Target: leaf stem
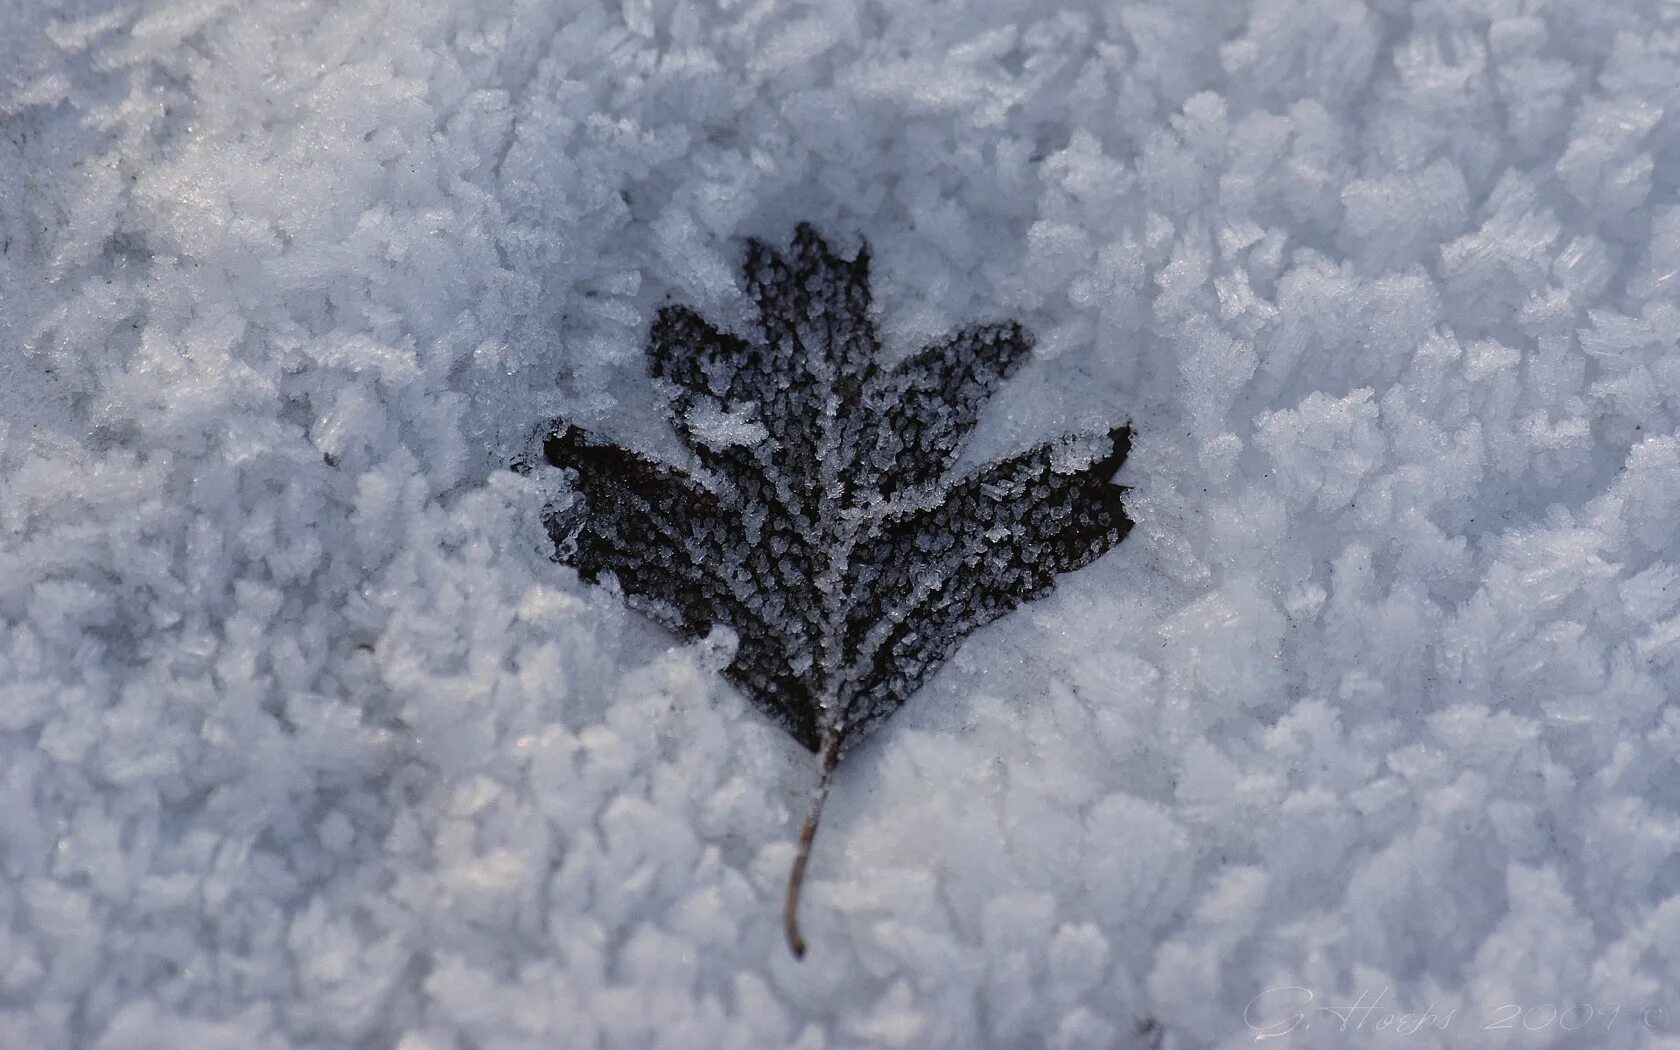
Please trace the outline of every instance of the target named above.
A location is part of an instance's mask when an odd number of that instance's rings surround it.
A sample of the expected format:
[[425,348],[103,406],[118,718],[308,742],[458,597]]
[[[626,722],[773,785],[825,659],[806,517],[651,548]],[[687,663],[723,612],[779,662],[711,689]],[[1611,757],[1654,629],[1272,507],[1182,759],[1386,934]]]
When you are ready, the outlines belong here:
[[797,853],[789,876],[783,914],[785,935],[790,949],[795,958],[803,958],[806,946],[798,927],[798,906],[806,869],[833,773],[837,766],[843,733],[838,727],[824,729],[819,762],[819,776],[811,807],[800,829]]

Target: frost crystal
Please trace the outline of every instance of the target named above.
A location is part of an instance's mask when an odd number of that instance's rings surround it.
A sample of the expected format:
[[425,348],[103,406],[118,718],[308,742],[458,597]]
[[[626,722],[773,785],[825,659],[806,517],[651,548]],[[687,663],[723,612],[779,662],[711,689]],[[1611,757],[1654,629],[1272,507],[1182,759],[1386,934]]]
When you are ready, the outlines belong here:
[[[1026,358],[1032,342],[1018,323],[969,327],[886,369],[878,363],[879,343],[871,320],[867,246],[850,262],[834,255],[813,228],[801,224],[787,253],[749,241],[744,278],[758,306],[759,327],[744,337],[719,331],[686,307],[666,307],[653,324],[649,349],[652,374],[677,389],[669,418],[702,469],[688,476],[557,420],[544,428],[543,456],[550,465],[572,471],[580,503],[547,518],[559,557],[591,581],[611,572],[634,605],[683,637],[698,637],[721,622],[740,637],[728,676],[805,746],[823,755],[818,807],[838,755],[907,699],[972,630],[1051,590],[1055,575],[1083,566],[1122,540],[1130,524],[1112,479],[1129,446],[1129,430],[1069,437],[961,475],[950,472],[986,401]],[[790,890],[789,938],[799,951],[791,908],[816,818],[813,808]]]

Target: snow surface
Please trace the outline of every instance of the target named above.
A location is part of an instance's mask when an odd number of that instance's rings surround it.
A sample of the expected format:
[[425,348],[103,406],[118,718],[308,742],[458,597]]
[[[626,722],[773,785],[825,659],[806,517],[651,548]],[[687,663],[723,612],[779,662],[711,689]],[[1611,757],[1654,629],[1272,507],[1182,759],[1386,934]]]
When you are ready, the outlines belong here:
[[[1652,1047],[1680,1044],[1680,584],[1680,8],[1652,0],[861,3],[194,0],[127,5],[71,2],[0,6],[0,1047],[39,1048],[1067,1047],[1377,1046]],[[808,756],[722,684],[715,647],[680,646],[545,556],[539,484],[501,469],[537,420],[561,413],[659,454],[672,449],[641,354],[657,306],[680,300],[727,326],[747,319],[736,270],[742,236],[785,240],[798,219],[872,244],[880,324],[894,354],[966,322],[1016,317],[1038,335],[1037,361],[994,402],[974,456],[1093,423],[1134,422],[1130,539],[1047,598],[989,627],[839,771],[804,901],[805,962],[781,944],[778,903],[812,773]]]

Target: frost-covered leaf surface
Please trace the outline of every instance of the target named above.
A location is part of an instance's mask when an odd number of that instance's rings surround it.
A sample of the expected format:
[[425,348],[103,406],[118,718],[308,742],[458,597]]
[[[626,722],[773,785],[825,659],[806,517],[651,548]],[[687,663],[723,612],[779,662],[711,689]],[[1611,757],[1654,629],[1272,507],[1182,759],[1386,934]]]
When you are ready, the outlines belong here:
[[1029,355],[1030,339],[1017,323],[967,327],[885,368],[871,317],[867,248],[848,261],[834,253],[812,226],[801,224],[785,254],[756,239],[748,244],[744,276],[759,322],[746,337],[721,332],[683,306],[661,309],[648,346],[651,373],[680,389],[669,406],[679,434],[694,454],[698,479],[557,420],[543,427],[542,460],[567,472],[572,493],[546,517],[560,557],[592,581],[608,573],[643,611],[690,640],[726,626],[737,638],[727,671],[755,703],[810,750],[853,745],[904,702],[970,632],[1051,589],[1055,576],[1081,567],[1119,542],[1130,525],[1112,480],[1124,459],[1130,434],[1118,427],[1096,455],[1091,434],[1043,444],[1001,462],[951,472],[987,400]]
[[1077,436],[959,474],[951,471],[987,400],[1031,350],[1018,323],[968,328],[885,368],[873,321],[866,246],[849,260],[836,256],[811,225],[801,223],[786,254],[750,240],[743,272],[759,321],[747,338],[724,334],[682,306],[660,310],[649,345],[652,375],[678,388],[669,413],[703,477],[692,477],[556,419],[540,430],[540,460],[567,473],[572,491],[544,517],[560,559],[594,582],[607,574],[645,613],[691,641],[723,626],[735,635],[727,672],[760,708],[818,756],[817,784],[790,875],[784,918],[790,949],[803,956],[797,906],[812,843],[839,757],[906,701],[970,632],[1051,589],[1056,575],[1080,568],[1118,543],[1130,527],[1112,480],[1129,447],[1129,430],[1114,428],[1104,454],[1093,454],[1094,435]]
[[[0,1044],[23,1047],[971,1047],[1254,1046],[1255,1024],[1384,995],[1361,1033],[1326,1015],[1269,1045],[1653,1047],[1680,1019],[1680,712],[1680,434],[1680,28],[1656,1],[726,4],[81,2],[0,6]],[[726,653],[672,639],[554,562],[541,515],[561,489],[503,469],[542,420],[560,417],[661,464],[680,460],[642,351],[663,303],[683,302],[723,333],[754,323],[736,252],[744,237],[777,242],[802,218],[868,239],[881,346],[914,349],[985,319],[1012,318],[1038,338],[1031,361],[996,392],[955,469],[1009,459],[1046,437],[1131,419],[1127,542],[971,638],[839,772],[806,894],[806,960],[786,956],[776,915],[810,756],[722,682]],[[684,416],[702,448],[750,448],[771,423],[720,402]],[[1377,1030],[1380,1011],[1453,1013],[1445,1029]]]

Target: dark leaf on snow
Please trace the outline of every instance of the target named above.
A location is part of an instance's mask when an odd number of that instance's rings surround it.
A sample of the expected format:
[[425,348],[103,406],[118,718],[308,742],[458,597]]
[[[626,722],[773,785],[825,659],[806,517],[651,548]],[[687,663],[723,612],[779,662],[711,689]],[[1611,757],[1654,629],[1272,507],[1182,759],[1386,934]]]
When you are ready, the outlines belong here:
[[697,469],[685,474],[557,420],[544,429],[543,457],[571,473],[578,502],[548,517],[558,556],[592,581],[611,573],[634,606],[686,639],[727,624],[740,640],[727,674],[755,703],[822,759],[817,800],[803,830],[786,913],[790,944],[803,951],[794,920],[798,888],[828,781],[841,752],[902,704],[973,630],[1050,591],[1056,575],[1082,567],[1121,541],[1130,524],[1112,480],[1129,447],[1128,429],[1062,439],[958,475],[952,469],[988,398],[1024,363],[1032,343],[1018,323],[984,324],[962,330],[891,367],[883,367],[871,317],[867,247],[850,261],[836,256],[810,226],[800,225],[787,252],[750,241],[743,274],[760,322],[742,336],[720,331],[685,307],[668,307],[659,313],[649,338],[650,371],[675,389],[669,414]]

